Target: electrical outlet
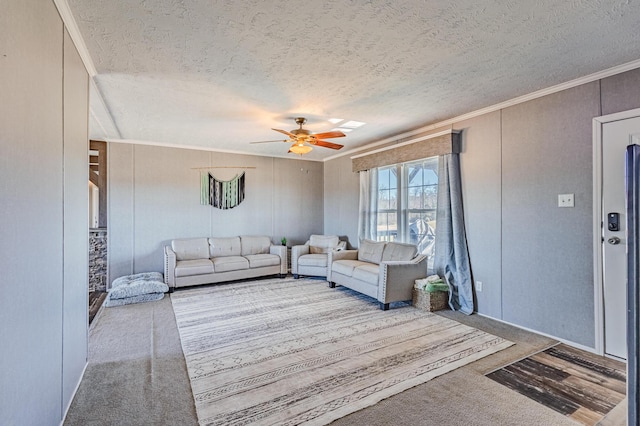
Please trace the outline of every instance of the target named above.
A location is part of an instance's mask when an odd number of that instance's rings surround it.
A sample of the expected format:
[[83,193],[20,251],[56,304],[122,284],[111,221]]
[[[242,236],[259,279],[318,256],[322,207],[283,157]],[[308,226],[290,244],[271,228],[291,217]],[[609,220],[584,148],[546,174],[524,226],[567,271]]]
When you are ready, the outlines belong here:
[[559,194],[558,197],[558,207],[574,207],[574,194]]
[[478,292],[482,292],[483,284],[481,281],[476,281],[476,291]]

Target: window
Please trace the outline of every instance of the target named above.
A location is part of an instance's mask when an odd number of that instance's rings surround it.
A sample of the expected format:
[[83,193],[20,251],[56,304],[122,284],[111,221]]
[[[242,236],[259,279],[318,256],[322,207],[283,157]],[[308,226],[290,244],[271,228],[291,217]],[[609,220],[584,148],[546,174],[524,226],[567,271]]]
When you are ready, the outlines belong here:
[[395,241],[411,243],[416,245],[420,253],[429,255],[429,262],[432,266],[435,243],[436,214],[437,204],[438,180],[437,172],[438,158],[432,157],[426,159],[379,168],[377,175],[377,182],[371,182],[377,189],[376,213],[377,217],[376,240],[381,241]]

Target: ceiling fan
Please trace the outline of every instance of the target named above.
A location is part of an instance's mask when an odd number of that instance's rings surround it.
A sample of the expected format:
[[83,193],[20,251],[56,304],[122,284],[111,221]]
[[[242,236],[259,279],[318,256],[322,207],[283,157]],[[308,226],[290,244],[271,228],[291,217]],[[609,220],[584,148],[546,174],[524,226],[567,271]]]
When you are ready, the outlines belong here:
[[313,134],[309,130],[301,128],[305,122],[306,124],[306,118],[302,117],[298,117],[294,120],[300,127],[289,132],[281,129],[271,129],[286,135],[289,136],[289,139],[281,140],[262,141],[258,142],[251,142],[251,144],[277,142],[287,142],[292,144],[288,152],[302,155],[309,152],[314,148],[311,146],[318,146],[333,149],[341,149],[343,145],[325,141],[324,139],[342,137],[346,136],[342,131],[333,131]]

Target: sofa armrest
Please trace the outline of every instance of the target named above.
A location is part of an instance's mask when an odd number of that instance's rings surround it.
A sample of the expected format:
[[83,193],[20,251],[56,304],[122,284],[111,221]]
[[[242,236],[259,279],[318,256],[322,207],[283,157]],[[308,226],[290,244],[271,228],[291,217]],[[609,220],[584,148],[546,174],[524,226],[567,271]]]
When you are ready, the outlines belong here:
[[303,255],[310,254],[310,246],[307,244],[303,245],[298,245],[292,246],[291,251],[291,270],[292,274],[297,275],[298,271],[298,258]]
[[270,245],[270,254],[274,254],[280,256],[281,260],[280,269],[280,274],[285,275],[288,273],[287,256],[287,247],[280,245]]
[[358,260],[358,250],[346,250],[338,251],[332,250],[328,252],[327,267],[327,281],[331,283],[332,281],[332,265],[334,261],[341,260]]
[[412,291],[416,280],[427,276],[427,255],[419,255],[409,261],[385,261],[380,264],[378,292],[378,301],[385,304],[392,302],[408,300],[412,299]]
[[171,246],[165,246],[164,251],[164,281],[169,287],[171,289],[175,288],[175,279],[176,257],[176,253],[172,250]]

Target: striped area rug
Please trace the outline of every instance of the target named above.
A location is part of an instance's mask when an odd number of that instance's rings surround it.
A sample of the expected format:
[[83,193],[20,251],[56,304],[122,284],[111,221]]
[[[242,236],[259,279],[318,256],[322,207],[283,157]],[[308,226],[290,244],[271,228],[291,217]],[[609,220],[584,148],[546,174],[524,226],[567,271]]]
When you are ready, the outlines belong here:
[[330,289],[324,281],[288,278],[225,284],[178,291],[171,295],[200,425],[226,425],[247,424],[270,425],[325,424],[509,346],[509,341],[407,305],[387,311],[380,311],[377,301],[343,288]]

